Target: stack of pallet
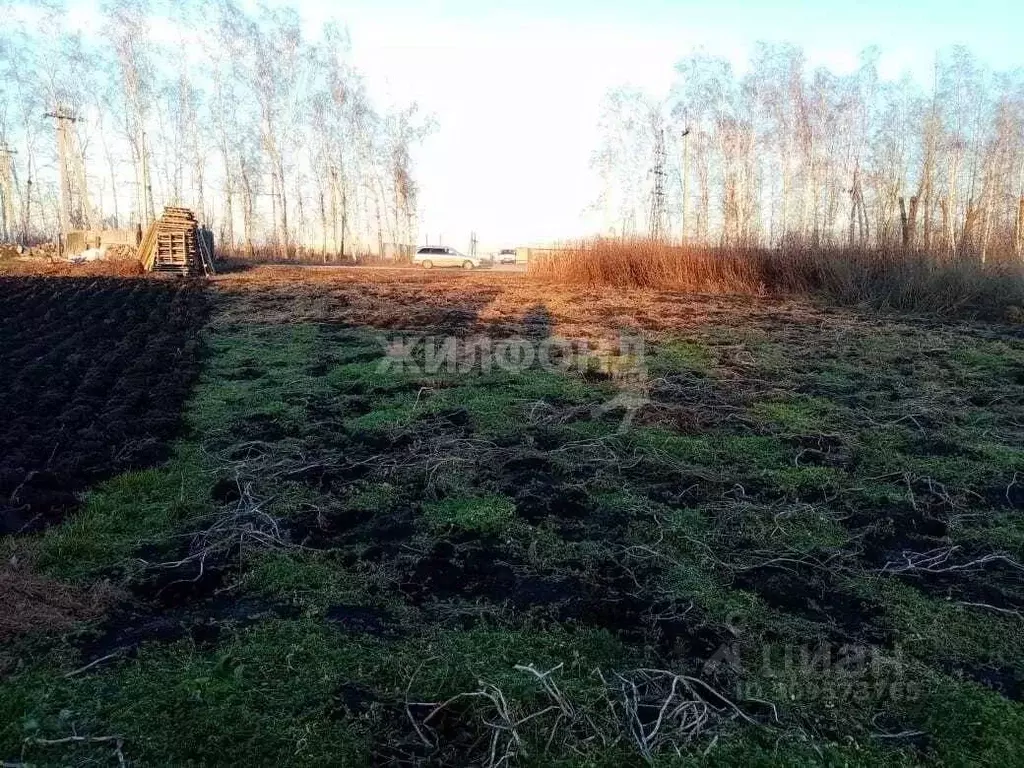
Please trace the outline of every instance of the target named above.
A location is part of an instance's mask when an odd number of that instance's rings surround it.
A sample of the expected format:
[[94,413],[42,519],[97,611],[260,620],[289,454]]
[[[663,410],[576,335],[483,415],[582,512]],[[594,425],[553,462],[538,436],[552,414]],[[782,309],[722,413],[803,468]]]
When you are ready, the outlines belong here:
[[165,207],[163,215],[150,225],[139,247],[139,258],[146,270],[190,276],[213,273],[212,255],[209,251],[208,241],[199,231],[195,216],[190,209],[176,207]]

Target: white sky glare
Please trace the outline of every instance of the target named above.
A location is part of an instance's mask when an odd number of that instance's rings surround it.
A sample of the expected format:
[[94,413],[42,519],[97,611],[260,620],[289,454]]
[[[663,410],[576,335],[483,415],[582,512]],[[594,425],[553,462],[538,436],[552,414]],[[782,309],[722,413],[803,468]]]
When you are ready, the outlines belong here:
[[882,76],[895,78],[906,72],[923,82],[929,78],[936,51],[955,44],[967,45],[995,70],[1024,66],[1024,4],[1018,0],[860,0],[856,2],[812,2],[785,0],[774,2],[634,0],[527,0],[506,4],[477,0],[371,0],[335,2],[320,0],[272,0],[271,4],[296,6],[312,33],[330,17],[350,28],[354,58],[379,106],[414,102],[437,119],[437,130],[415,154],[415,174],[420,187],[420,237],[466,247],[471,230],[489,247],[575,236],[594,229],[584,211],[597,195],[597,183],[590,168],[601,97],[609,88],[628,83],[661,97],[673,79],[673,63],[697,46],[726,57],[742,72],[756,41],[791,42],[803,47],[810,67],[825,65],[837,72],[851,72],[865,46],[880,46]]
[[990,2],[791,2],[611,2],[605,1],[551,2],[528,0],[507,6],[484,2],[409,2],[384,0],[332,4],[329,10],[315,2],[300,2],[299,9],[313,23],[328,13],[350,26],[356,63],[362,68],[374,95],[385,101],[415,101],[437,117],[438,130],[418,153],[416,171],[421,189],[421,234],[461,245],[474,229],[485,243],[520,242],[574,236],[593,228],[583,211],[598,193],[589,160],[597,142],[596,126],[601,97],[608,88],[628,83],[662,96],[672,82],[674,62],[697,45],[728,58],[741,70],[758,40],[794,42],[804,48],[811,66],[826,65],[837,71],[852,71],[862,49],[875,43],[882,48],[882,74],[895,77],[907,71],[919,78],[928,77],[937,49],[960,43],[969,45],[992,66],[1001,69],[1024,64],[1020,44],[1024,13],[1013,0]]

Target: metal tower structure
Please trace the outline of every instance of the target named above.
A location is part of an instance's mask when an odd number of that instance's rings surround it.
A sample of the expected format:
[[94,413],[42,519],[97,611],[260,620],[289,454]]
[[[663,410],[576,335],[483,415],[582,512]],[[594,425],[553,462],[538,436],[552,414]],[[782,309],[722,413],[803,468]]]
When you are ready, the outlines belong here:
[[86,185],[83,158],[74,129],[74,124],[80,120],[68,107],[59,104],[54,111],[45,115],[55,119],[60,185],[60,229],[62,237],[71,228],[91,228],[92,220]]
[[664,129],[658,128],[656,132],[654,155],[654,164],[652,170],[652,185],[649,224],[649,233],[652,239],[661,239],[665,234],[665,164],[666,158],[664,134]]

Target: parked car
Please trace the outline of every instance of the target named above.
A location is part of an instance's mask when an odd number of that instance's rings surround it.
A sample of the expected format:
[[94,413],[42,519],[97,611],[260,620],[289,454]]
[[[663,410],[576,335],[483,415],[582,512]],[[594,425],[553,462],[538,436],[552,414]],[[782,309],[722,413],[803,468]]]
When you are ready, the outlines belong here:
[[516,257],[516,251],[513,249],[502,249],[498,255],[498,264],[515,264],[517,260]]
[[439,246],[425,246],[419,248],[413,258],[413,264],[422,266],[425,270],[437,267],[459,267],[465,269],[473,269],[489,265],[488,261],[477,256],[466,255],[451,247]]

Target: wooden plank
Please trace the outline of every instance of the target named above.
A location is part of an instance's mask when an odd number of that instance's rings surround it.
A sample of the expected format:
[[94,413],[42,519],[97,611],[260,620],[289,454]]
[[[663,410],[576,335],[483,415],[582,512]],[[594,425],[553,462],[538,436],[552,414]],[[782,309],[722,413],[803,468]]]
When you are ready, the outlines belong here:
[[159,221],[154,221],[149,226],[143,239],[138,251],[138,257],[143,266],[146,271],[152,271],[156,255],[156,242],[159,229]]

